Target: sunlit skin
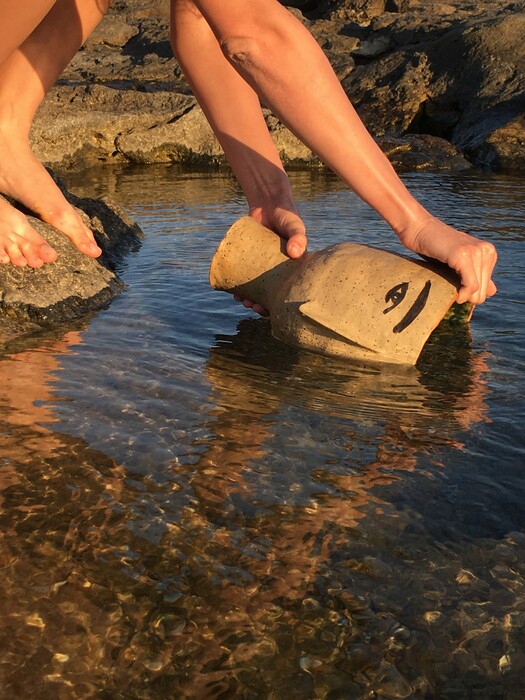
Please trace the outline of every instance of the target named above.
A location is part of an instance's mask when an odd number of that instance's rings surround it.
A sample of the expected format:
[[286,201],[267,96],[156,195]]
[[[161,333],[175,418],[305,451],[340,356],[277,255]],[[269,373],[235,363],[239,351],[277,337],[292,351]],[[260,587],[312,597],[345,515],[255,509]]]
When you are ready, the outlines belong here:
[[[498,256],[493,245],[457,230],[433,217],[407,190],[353,108],[325,56],[310,33],[276,0],[172,0],[172,45],[185,74],[222,145],[248,201],[251,215],[287,239],[287,252],[292,258],[300,257],[306,248],[306,231],[295,204],[291,188],[259,108],[261,100],[351,188],[386,220],[405,246],[414,252],[445,262],[459,273],[462,283],[458,301],[479,304],[497,291],[491,277]],[[27,135],[34,113],[43,96],[107,9],[108,0],[58,0],[49,14],[45,15],[54,2],[34,2],[30,11],[16,3],[0,0],[0,11],[7,20],[2,25],[16,28],[8,42],[0,47],[0,144],[7,156],[0,158],[0,191],[14,196],[69,236],[84,253],[95,256],[100,252],[93,244],[90,234],[29,150]],[[0,202],[0,261],[39,267],[57,256],[6,202]],[[243,302],[261,313],[262,308],[247,301]]]
[[[202,106],[227,153],[233,169],[247,197],[251,214],[287,239],[287,252],[292,257],[300,257],[306,246],[305,228],[297,213],[288,184],[278,173],[277,155],[258,111],[259,98],[306,144],[360,196],[386,220],[406,247],[415,252],[445,262],[459,273],[462,281],[458,301],[479,304],[497,291],[491,278],[497,257],[494,246],[453,228],[435,218],[412,197],[355,112],[324,54],[310,33],[277,0],[172,0],[172,43],[176,54]],[[244,81],[229,71],[221,54]]]
[[[2,17],[0,49],[0,193],[9,195],[36,213],[39,217],[67,235],[80,250],[90,257],[97,257],[102,252],[95,242],[92,233],[65,198],[44,167],[32,153],[29,142],[29,132],[35,113],[43,98],[87,37],[99,23],[109,5],[109,0],[59,0],[55,2],[26,2],[16,3],[0,0],[0,13]],[[56,259],[57,254],[30,225],[27,218],[8,204],[6,200],[0,198],[0,262],[37,268]],[[18,48],[15,43],[27,36]],[[12,41],[4,44],[4,29],[6,37]]]
[[[2,357],[0,364],[0,413],[2,422],[0,426],[0,453],[4,459],[16,464],[26,462],[30,464],[37,454],[39,459],[44,459],[52,455],[61,445],[60,439],[49,426],[55,419],[51,405],[54,396],[52,383],[53,373],[60,369],[61,358],[70,353],[72,347],[82,342],[81,334],[77,331],[70,331],[54,344],[45,344],[36,350],[29,350]],[[1,485],[6,475],[2,474]]]

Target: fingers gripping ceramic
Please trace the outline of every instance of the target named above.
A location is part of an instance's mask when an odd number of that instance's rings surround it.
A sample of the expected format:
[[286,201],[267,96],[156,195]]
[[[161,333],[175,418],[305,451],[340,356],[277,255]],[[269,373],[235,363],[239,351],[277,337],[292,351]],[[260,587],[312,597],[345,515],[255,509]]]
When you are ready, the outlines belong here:
[[456,299],[459,286],[458,277],[445,266],[419,261],[371,247],[347,242],[334,245],[305,255],[300,260],[292,260],[284,253],[284,243],[276,234],[249,217],[243,217],[231,227],[215,253],[210,270],[210,283],[213,288],[236,294],[263,305],[269,312],[273,335],[287,343],[323,353],[343,357],[407,364],[415,364],[428,337],[441,321]]

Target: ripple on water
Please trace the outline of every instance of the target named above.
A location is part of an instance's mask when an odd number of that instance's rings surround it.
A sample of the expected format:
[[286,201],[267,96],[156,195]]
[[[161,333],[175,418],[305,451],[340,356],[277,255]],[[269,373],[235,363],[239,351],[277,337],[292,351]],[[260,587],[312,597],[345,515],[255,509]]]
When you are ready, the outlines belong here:
[[[112,192],[148,234],[140,252],[130,257],[123,272],[128,288],[118,300],[83,326],[20,346],[0,359],[0,419],[3,592],[0,608],[3,691],[14,698],[31,692],[40,698],[225,698],[229,697],[360,698],[521,698],[525,659],[522,632],[525,622],[525,539],[522,420],[524,410],[522,302],[523,180],[480,173],[406,175],[407,184],[434,211],[499,244],[498,296],[476,311],[470,331],[443,327],[433,336],[416,368],[358,366],[297,351],[273,340],[267,324],[208,288],[207,267],[222,234],[245,207],[233,180],[221,174],[183,173],[169,167],[84,173],[78,181],[91,193]],[[396,249],[382,222],[330,175],[294,172],[291,178],[315,248],[346,237]]]

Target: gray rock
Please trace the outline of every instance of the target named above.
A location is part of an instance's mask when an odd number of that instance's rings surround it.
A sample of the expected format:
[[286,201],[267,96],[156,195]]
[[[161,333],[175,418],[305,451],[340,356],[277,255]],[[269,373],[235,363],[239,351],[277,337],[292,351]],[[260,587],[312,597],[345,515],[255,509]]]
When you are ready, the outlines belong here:
[[0,265],[0,344],[4,344],[16,336],[46,330],[82,317],[105,306],[124,289],[124,285],[114,269],[129,251],[137,249],[143,236],[141,230],[114,204],[107,198],[99,200],[77,197],[61,186],[67,197],[77,209],[86,223],[93,231],[103,253],[97,260],[89,258],[79,251],[66,236],[35,217],[28,215],[31,225],[60,253],[57,260],[38,269],[16,267],[12,265]]
[[211,163],[224,160],[224,154],[213,132],[202,111],[199,107],[194,107],[176,120],[146,128],[136,128],[132,131],[119,136],[116,141],[116,147],[130,161],[140,163],[169,162],[180,162],[193,163],[202,162]]
[[358,47],[352,52],[356,56],[368,58],[375,58],[387,52],[391,47],[391,42],[388,36],[381,36],[372,38],[359,43]]
[[365,21],[382,14],[387,8],[388,0],[322,0],[316,3],[315,9],[315,13],[334,19]]
[[89,37],[86,42],[86,46],[92,47],[98,44],[105,44],[109,46],[121,47],[128,43],[130,39],[134,37],[139,31],[138,27],[133,26],[115,16],[111,16],[106,18]]
[[421,110],[421,106],[427,98],[433,77],[433,73],[428,56],[423,52],[399,50],[370,63],[358,66],[343,83],[344,88],[351,97],[358,112],[373,134],[377,136],[388,135],[400,136],[406,134]]
[[393,50],[375,60],[358,66],[344,81],[344,86],[371,131],[377,135],[402,136],[408,133],[427,134],[447,139],[475,162],[505,169],[523,169],[525,158],[522,127],[525,110],[525,51],[522,39],[525,32],[525,13],[507,12],[500,8],[480,16],[470,17],[463,12],[459,20],[452,21],[449,15],[438,17],[427,16],[423,22],[428,30],[420,35],[420,26],[410,15],[382,24],[376,22],[378,37],[392,41]]
[[[144,132],[162,127],[169,123],[175,124],[196,102],[193,97],[175,92],[159,91],[153,93],[96,85],[56,87],[46,100],[32,128],[31,137],[33,149],[37,157],[46,163],[56,167],[85,167],[102,162],[122,162],[135,159],[123,151],[122,145],[127,136],[139,138]],[[162,156],[156,159],[161,162],[171,160]]]
[[428,170],[464,170],[473,166],[456,147],[446,140],[438,137],[425,134],[417,135],[410,134],[403,137],[383,137],[378,139],[379,145],[397,170],[421,171]]
[[[492,166],[525,170],[525,136],[524,132],[525,98],[525,52],[523,38],[525,34],[525,11],[496,18],[489,22],[474,26],[464,33],[454,55],[458,60],[463,45],[466,56],[462,70],[455,73],[450,85],[443,91],[447,98],[454,100],[464,109],[452,135],[452,141],[473,159]],[[452,46],[445,45],[442,52],[452,53]]]
[[[509,0],[289,0],[290,10],[311,32],[326,53],[344,87],[373,135],[380,140],[418,135],[444,139],[472,161],[496,168],[524,170],[525,164],[522,119],[525,109],[525,58],[523,1]],[[80,168],[102,162],[131,162],[223,163],[223,155],[206,125],[169,45],[169,0],[114,0],[109,14],[73,60],[40,109],[31,134],[35,155],[53,166]],[[319,165],[319,161],[274,119],[268,121],[285,163]],[[434,158],[436,167],[465,167],[462,157],[445,157],[436,140],[409,141],[418,167],[431,167]],[[429,147],[426,159],[423,154],[425,144]],[[387,146],[384,152],[395,153]]]

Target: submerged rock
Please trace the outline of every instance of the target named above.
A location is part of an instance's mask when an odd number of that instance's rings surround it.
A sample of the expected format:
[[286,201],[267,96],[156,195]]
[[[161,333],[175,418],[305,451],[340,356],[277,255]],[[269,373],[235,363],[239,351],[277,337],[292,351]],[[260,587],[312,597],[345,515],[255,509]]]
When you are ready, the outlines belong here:
[[77,209],[86,223],[93,231],[103,254],[97,259],[89,258],[78,250],[65,235],[33,216],[27,216],[35,230],[47,240],[59,254],[59,259],[38,269],[9,265],[0,265],[0,344],[4,344],[13,337],[49,329],[81,317],[105,306],[124,289],[124,284],[115,270],[126,254],[139,246],[143,235],[139,227],[130,220],[116,205],[106,198],[98,200],[77,197],[61,186],[67,198]]

